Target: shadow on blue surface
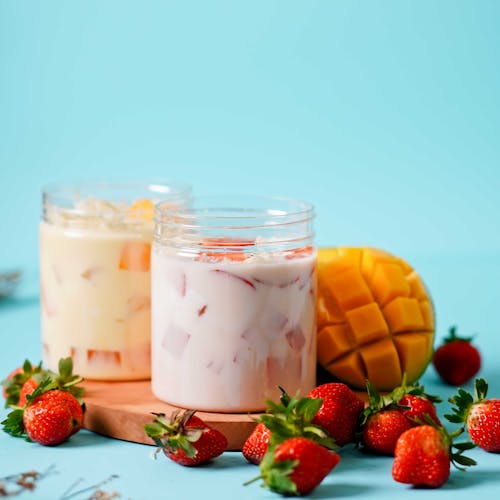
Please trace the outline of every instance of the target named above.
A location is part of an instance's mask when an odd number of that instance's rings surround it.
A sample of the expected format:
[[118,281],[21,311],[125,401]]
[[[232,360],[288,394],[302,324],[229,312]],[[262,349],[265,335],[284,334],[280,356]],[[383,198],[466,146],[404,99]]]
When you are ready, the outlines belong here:
[[498,475],[494,474],[491,469],[487,470],[481,469],[481,464],[479,459],[478,461],[478,465],[463,472],[457,470],[451,471],[451,475],[449,480],[444,487],[448,490],[459,490],[471,488],[480,485],[485,485],[489,483],[494,483],[498,485]]
[[358,484],[340,483],[333,484],[323,484],[314,491],[314,498],[326,499],[339,498],[346,498],[359,496],[369,492],[373,493],[374,488],[370,486]]
[[36,294],[32,295],[26,296],[14,296],[0,299],[0,311],[8,309],[18,309],[26,307],[31,307],[39,302],[39,296]]

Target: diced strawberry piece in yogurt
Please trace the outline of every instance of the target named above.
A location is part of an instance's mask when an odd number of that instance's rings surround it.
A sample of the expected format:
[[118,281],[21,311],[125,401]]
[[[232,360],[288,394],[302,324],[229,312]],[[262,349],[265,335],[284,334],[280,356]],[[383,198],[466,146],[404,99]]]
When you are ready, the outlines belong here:
[[165,333],[161,344],[163,348],[167,351],[176,359],[180,359],[187,345],[190,338],[190,334],[177,325],[171,324],[167,329]]

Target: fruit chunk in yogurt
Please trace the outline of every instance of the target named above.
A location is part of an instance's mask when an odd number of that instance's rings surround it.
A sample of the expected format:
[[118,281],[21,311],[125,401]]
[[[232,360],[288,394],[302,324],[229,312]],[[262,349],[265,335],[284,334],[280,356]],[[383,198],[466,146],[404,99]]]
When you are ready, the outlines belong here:
[[54,370],[61,357],[72,356],[76,372],[87,378],[110,380],[146,379],[150,377],[150,249],[153,229],[152,202],[144,200],[128,209],[124,207],[116,207],[116,217],[95,217],[95,213],[110,212],[110,204],[97,200],[85,200],[72,211],[53,207],[48,221],[42,221],[40,227],[40,268],[42,335],[44,364]]
[[230,412],[259,411],[265,409],[265,400],[279,397],[278,385],[284,386],[289,393],[306,393],[314,387],[316,370],[315,315],[316,280],[314,251],[258,254],[240,252],[222,253],[200,252],[196,258],[177,256],[172,249],[153,245],[152,260],[152,389],[158,398],[178,406],[203,410]]

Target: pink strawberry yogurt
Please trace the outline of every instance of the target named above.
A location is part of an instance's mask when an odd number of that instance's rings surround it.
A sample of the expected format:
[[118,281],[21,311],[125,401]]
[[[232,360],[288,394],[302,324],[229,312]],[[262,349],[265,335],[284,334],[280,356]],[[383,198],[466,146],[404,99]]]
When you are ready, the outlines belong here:
[[[177,406],[210,411],[233,412],[259,411],[264,409],[266,399],[277,399],[280,385],[292,394],[299,390],[303,395],[314,387],[316,370],[315,311],[316,285],[316,254],[311,242],[309,205],[296,202],[306,213],[297,218],[287,212],[277,218],[271,233],[264,221],[273,219],[266,209],[256,220],[242,222],[234,213],[231,221],[246,230],[233,230],[234,236],[203,236],[203,225],[213,221],[197,221],[199,232],[184,231],[174,223],[164,232],[167,236],[164,240],[158,229],[152,252],[152,390],[157,397]],[[287,245],[281,240],[291,236],[305,246]],[[187,219],[179,218],[187,227],[191,215],[198,214],[196,207]],[[272,210],[275,199],[268,201]]]

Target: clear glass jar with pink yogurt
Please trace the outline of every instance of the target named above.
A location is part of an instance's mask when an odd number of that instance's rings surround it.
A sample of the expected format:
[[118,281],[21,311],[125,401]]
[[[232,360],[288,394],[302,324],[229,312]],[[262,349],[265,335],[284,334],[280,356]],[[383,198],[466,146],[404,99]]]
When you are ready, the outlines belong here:
[[40,250],[41,333],[43,348],[43,360],[46,367],[56,370],[59,358],[69,356],[73,358],[75,372],[89,379],[110,380],[130,380],[149,379],[151,374],[150,351],[150,251],[154,227],[154,204],[162,200],[171,206],[184,206],[190,199],[190,186],[177,182],[158,182],[154,183],[95,183],[49,186],[43,190],[43,210],[39,236]]
[[156,227],[152,253],[152,390],[158,398],[177,406],[208,411],[233,412],[262,411],[267,399],[276,399],[280,393],[278,386],[283,386],[291,395],[298,391],[304,394],[314,387],[316,371],[316,335],[315,312],[316,288],[316,250],[314,246],[313,206],[291,198],[243,197],[202,197],[194,200],[189,209],[172,211],[169,205],[159,204],[156,208]]

